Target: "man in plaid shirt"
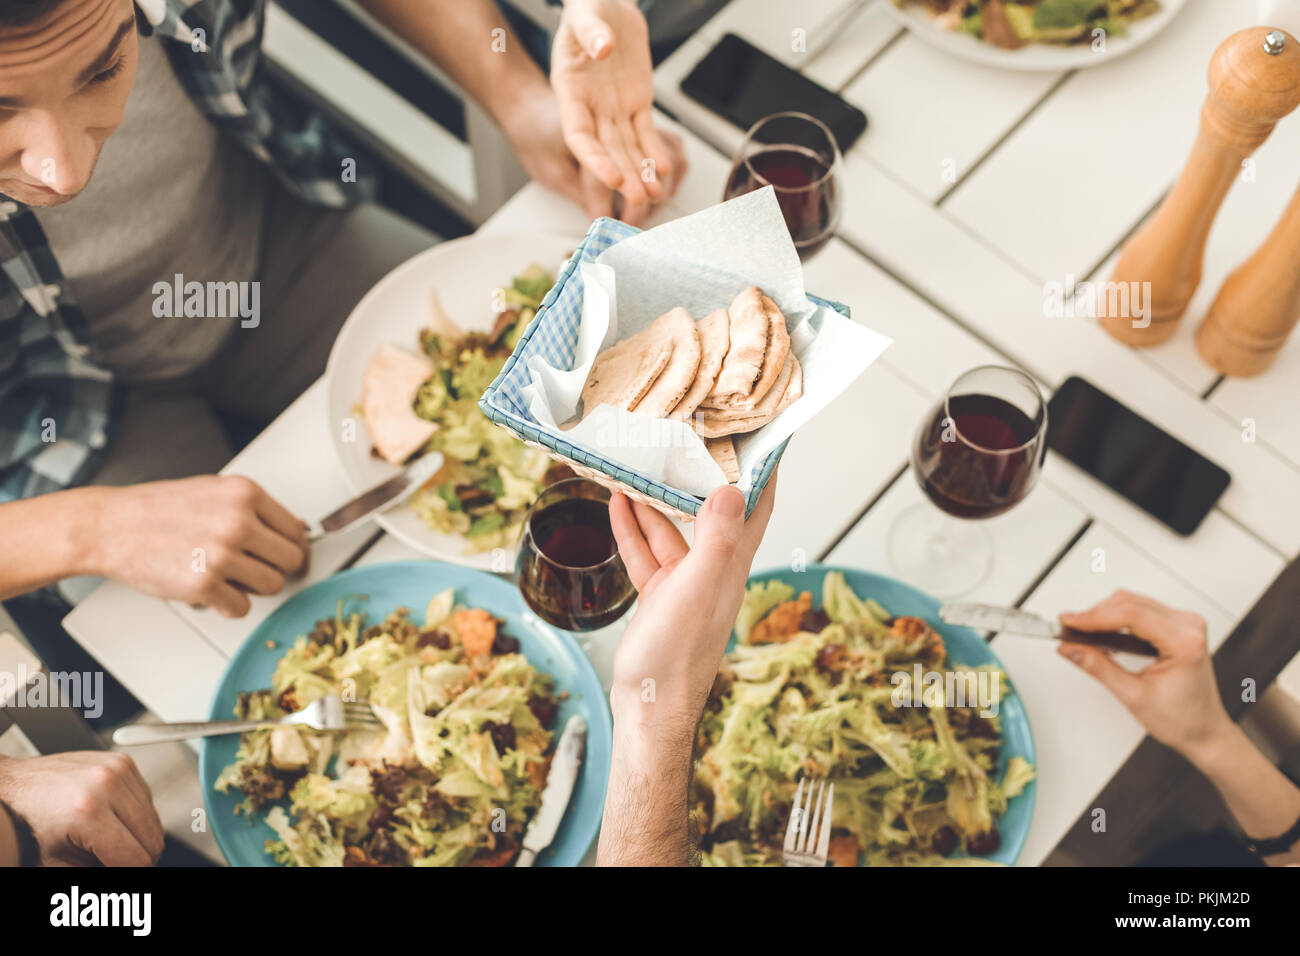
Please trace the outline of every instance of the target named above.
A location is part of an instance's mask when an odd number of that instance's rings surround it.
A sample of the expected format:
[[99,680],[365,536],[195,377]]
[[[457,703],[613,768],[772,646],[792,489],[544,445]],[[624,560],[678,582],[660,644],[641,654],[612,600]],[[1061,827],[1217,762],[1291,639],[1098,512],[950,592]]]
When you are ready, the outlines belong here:
[[[302,522],[247,481],[209,477],[231,452],[211,413],[267,422],[319,375],[335,331],[359,297],[390,268],[435,240],[409,223],[369,203],[371,175],[319,120],[277,102],[258,70],[263,0],[0,0],[0,503],[0,597],[9,597],[82,572],[116,577],[144,592],[208,605],[233,616],[248,610],[247,592],[274,593],[306,557]],[[680,144],[650,121],[650,68],[642,16],[628,0],[569,0],[555,50],[551,84],[524,53],[489,0],[364,0],[363,6],[456,78],[500,122],[530,174],[599,214],[608,213],[614,189],[623,193],[625,218],[641,219],[682,167]],[[238,284],[240,315],[194,318],[176,292],[194,282]],[[208,574],[190,571],[192,549],[206,549]],[[649,159],[658,176],[644,177]]]
[[[259,67],[265,0],[0,0],[0,601],[85,573],[113,578],[144,593],[209,606],[230,617],[247,613],[250,593],[275,594],[306,564],[305,523],[249,480],[214,475],[234,453],[224,428],[232,419],[266,424],[320,375],[337,330],[360,297],[391,268],[435,242],[430,234],[371,202],[374,172],[316,117],[278,99]],[[610,213],[614,191],[621,193],[623,218],[636,223],[672,191],[684,167],[680,141],[651,121],[651,70],[644,19],[632,0],[566,0],[548,81],[510,31],[492,0],[359,0],[364,8],[446,72],[499,123],[530,176],[580,203],[593,217]],[[92,768],[57,775],[73,789],[89,790],[106,813],[33,834],[43,859],[147,862],[161,846],[121,771],[117,787]],[[0,859],[6,842],[4,803],[20,793],[38,794],[41,760],[0,761]],[[227,290],[221,310],[194,308],[188,289]],[[196,548],[205,555],[206,573],[194,571]]]

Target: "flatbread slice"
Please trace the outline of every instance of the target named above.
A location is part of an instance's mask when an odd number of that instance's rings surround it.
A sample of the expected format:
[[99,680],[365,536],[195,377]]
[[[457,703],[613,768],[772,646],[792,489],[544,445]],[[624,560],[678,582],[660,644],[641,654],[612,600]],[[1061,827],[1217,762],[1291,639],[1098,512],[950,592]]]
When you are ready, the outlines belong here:
[[775,302],[756,288],[751,288],[737,297],[730,309],[758,310],[767,324],[767,343],[762,365],[757,379],[748,394],[716,395],[707,396],[702,407],[723,409],[730,408],[754,409],[773,388],[782,372],[790,352],[791,344],[785,317]]
[[602,403],[624,410],[630,410],[645,394],[669,362],[672,350],[671,341],[659,339],[635,343],[635,336],[617,344],[596,357],[581,394],[584,418]]
[[729,346],[729,318],[727,310],[719,309],[697,322],[701,351],[699,366],[693,383],[668,416],[671,420],[687,420],[697,409],[714,386]]
[[631,411],[657,418],[665,418],[680,401],[696,379],[701,360],[701,340],[695,322],[685,308],[677,307],[662,315],[638,335],[661,338],[670,342],[671,352],[669,362]]
[[733,395],[746,396],[750,394],[761,372],[766,351],[769,332],[769,322],[761,307],[762,292],[754,286],[737,295],[728,308],[730,344],[715,386],[706,401]]
[[[692,421],[693,428],[702,438],[709,439],[754,431],[772,421],[802,395],[803,375],[797,359],[790,356],[790,373],[780,398],[769,411],[752,413],[749,417],[716,417],[698,413]],[[777,392],[775,386],[771,392]],[[729,413],[717,413],[724,416]]]
[[696,418],[711,421],[731,421],[759,417],[773,413],[776,407],[781,400],[789,383],[796,360],[793,356],[788,356],[774,385],[762,401],[752,408],[736,408],[714,409],[703,406],[697,411]]
[[727,481],[734,484],[740,477],[740,471],[737,454],[731,436],[708,440],[705,442],[708,452],[722,470]]
[[362,395],[362,414],[376,451],[386,460],[394,464],[401,464],[422,447],[439,428],[438,424],[421,418],[414,411],[413,404],[420,387],[434,374],[435,366],[426,356],[413,354],[386,342],[371,358],[364,373]]

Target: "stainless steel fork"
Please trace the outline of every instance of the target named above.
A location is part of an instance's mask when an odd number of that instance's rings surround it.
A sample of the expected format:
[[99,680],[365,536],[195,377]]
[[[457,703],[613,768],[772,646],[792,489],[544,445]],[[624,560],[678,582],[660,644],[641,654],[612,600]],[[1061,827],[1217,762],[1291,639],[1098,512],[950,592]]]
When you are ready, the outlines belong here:
[[[786,831],[782,862],[782,866],[826,867],[827,863],[832,817],[834,785],[824,780],[817,782],[800,778]],[[804,783],[808,784],[806,797]],[[814,788],[817,792],[814,798]]]
[[341,731],[354,728],[382,728],[382,724],[367,701],[354,702],[344,701],[336,694],[314,700],[299,711],[274,720],[234,720],[131,725],[118,728],[113,734],[114,743],[125,746],[172,741],[245,732],[251,730],[290,725],[302,725],[321,731]]

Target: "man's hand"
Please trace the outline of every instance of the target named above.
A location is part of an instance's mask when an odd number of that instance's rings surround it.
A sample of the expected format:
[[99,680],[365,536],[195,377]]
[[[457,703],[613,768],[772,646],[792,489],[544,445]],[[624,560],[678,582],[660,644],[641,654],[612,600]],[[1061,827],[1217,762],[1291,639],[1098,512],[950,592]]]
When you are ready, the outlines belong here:
[[624,193],[622,219],[639,226],[652,206],[672,194],[686,166],[680,138],[656,131],[651,120],[652,78],[646,23],[637,8],[623,0],[568,0],[553,51],[552,88],[508,25],[494,0],[360,0],[363,7],[448,73],[502,127],[526,171],[534,180],[576,201],[593,217],[611,214],[613,189]]
[[163,849],[164,832],[147,785],[133,761],[123,754],[104,752],[73,752],[34,758],[0,758],[0,802],[29,826],[40,853],[40,862],[45,865],[148,866],[156,862]]
[[262,595],[276,594],[284,587],[286,576],[304,571],[309,553],[306,526],[250,479],[234,476],[205,476],[98,490],[92,522],[93,573],[112,578],[146,594],[211,607],[227,617],[240,617],[250,610],[249,592]]
[[1101,682],[1125,705],[1156,740],[1185,753],[1215,738],[1232,725],[1219,694],[1208,647],[1205,620],[1195,613],[1172,609],[1144,596],[1118,591],[1086,612],[1060,615],[1061,624],[1083,631],[1127,629],[1153,644],[1159,652],[1158,659],[1136,674],[1117,664],[1105,650],[1090,645],[1062,642],[1057,651]]
[[550,80],[558,99],[565,141],[578,162],[607,189],[621,192],[623,199],[622,219],[639,226],[653,206],[672,196],[687,167],[681,140],[671,132],[657,130],[652,119],[653,81],[646,22],[640,11],[629,0],[567,0],[553,47]]
[[773,507],[774,478],[747,523],[744,519],[744,497],[734,486],[714,490],[696,518],[694,541],[689,549],[674,524],[657,511],[616,494],[610,501],[610,518],[621,556],[640,595],[637,610],[617,648],[610,699],[614,717],[614,744],[598,856],[599,865],[683,865],[688,861],[687,802],[694,734],[709,690],[719,666],[741,602],[749,569]]
[[530,90],[521,92],[518,106],[502,118],[503,129],[516,156],[531,179],[561,194],[582,208],[591,219],[614,215],[613,191],[579,163],[565,142],[558,101],[549,86],[542,82]]
[[[689,548],[675,525],[659,511],[616,494],[610,502],[611,525],[623,560],[639,593],[638,608],[616,650],[611,700],[616,718],[633,712],[660,725],[677,724],[693,732],[722,659],[741,602],[750,567],[772,511],[776,479],[771,480],[747,523],[744,519],[744,495],[732,485],[712,492],[697,517],[693,544]],[[646,701],[648,687],[653,687],[653,703]]]

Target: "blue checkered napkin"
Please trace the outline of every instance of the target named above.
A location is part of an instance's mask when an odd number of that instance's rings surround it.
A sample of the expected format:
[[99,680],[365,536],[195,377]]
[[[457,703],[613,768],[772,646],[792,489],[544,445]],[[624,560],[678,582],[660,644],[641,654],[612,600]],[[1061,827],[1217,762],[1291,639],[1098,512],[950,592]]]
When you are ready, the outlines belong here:
[[[594,220],[585,238],[562,271],[504,367],[480,399],[479,406],[488,418],[524,440],[534,442],[559,456],[595,470],[671,508],[689,515],[697,515],[702,499],[631,470],[568,441],[562,432],[543,429],[530,413],[521,390],[532,382],[526,359],[536,355],[555,368],[567,371],[573,367],[583,303],[583,281],[578,271],[579,262],[591,262],[612,245],[639,232],[638,228],[607,218]],[[756,466],[758,473],[747,495],[747,515],[753,508],[786,447],[785,442]],[[833,308],[848,317],[846,306],[809,296],[815,303]]]

